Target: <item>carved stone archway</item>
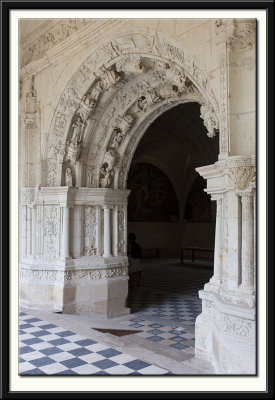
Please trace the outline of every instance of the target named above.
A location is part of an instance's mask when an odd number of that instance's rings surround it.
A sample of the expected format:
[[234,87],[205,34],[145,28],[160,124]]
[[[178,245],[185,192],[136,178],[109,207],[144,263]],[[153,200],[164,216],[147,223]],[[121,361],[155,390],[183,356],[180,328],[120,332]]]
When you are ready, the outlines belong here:
[[126,163],[123,157],[130,158],[132,153],[130,142],[138,142],[142,135],[141,124],[146,120],[154,120],[149,114],[159,115],[166,109],[181,102],[196,101],[201,104],[201,114],[210,137],[215,135],[219,126],[219,109],[217,100],[207,75],[197,64],[193,58],[176,42],[163,34],[143,30],[118,36],[98,48],[78,69],[68,83],[64,90],[56,109],[48,139],[47,154],[48,169],[47,174],[47,186],[63,186],[65,181],[64,175],[67,168],[72,168],[75,176],[75,186],[124,188],[123,168]]
[[183,102],[198,102],[201,106],[201,116],[211,138],[219,131],[220,152],[224,155],[216,164],[196,169],[207,181],[207,192],[217,204],[214,275],[200,294],[203,310],[196,322],[196,355],[212,362],[217,372],[242,373],[254,373],[255,359],[255,222],[255,156],[228,156],[228,142],[226,68],[227,39],[220,40],[220,75],[221,87],[219,100],[212,89],[209,77],[190,55],[174,40],[159,32],[148,30],[120,34],[100,45],[73,74],[62,94],[54,113],[47,141],[41,188],[30,187],[21,189],[22,227],[22,255],[20,265],[20,290],[21,304],[58,311],[106,317],[115,317],[128,313],[125,303],[128,291],[127,224],[127,198],[129,191],[125,190],[127,175],[134,151],[147,128],[161,113]]

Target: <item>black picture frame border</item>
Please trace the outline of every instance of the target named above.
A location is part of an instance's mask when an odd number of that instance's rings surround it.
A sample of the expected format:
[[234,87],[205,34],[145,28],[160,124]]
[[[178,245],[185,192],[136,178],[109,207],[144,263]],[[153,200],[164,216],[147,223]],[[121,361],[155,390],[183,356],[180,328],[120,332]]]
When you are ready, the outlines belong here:
[[[1,398],[5,399],[18,398],[42,399],[55,398],[75,398],[75,393],[79,399],[89,398],[99,395],[100,398],[129,398],[143,398],[145,394],[152,398],[181,398],[185,397],[196,398],[235,398],[237,393],[239,398],[274,398],[274,386],[272,373],[274,369],[274,328],[273,315],[274,293],[273,283],[274,277],[274,185],[273,181],[274,161],[274,89],[274,1],[252,1],[248,0],[238,1],[186,1],[182,0],[170,2],[153,0],[149,2],[123,1],[94,2],[90,0],[78,2],[63,0],[57,2],[49,1],[42,1],[38,3],[34,1],[22,1],[3,0],[0,5],[1,19],[1,42],[2,46],[1,59],[1,105],[1,123],[2,133],[0,141],[1,155],[1,218],[2,222],[1,231],[1,268],[0,272],[1,284],[1,362],[0,367],[1,371],[0,390]],[[241,392],[237,391],[227,392],[219,391],[215,392],[171,391],[160,392],[156,391],[148,392],[143,391],[135,392],[107,392],[103,391],[87,392],[56,392],[52,391],[44,392],[11,392],[9,384],[9,348],[10,344],[9,335],[10,318],[9,313],[9,286],[11,278],[9,271],[9,254],[2,251],[7,248],[3,241],[10,235],[9,222],[10,209],[9,204],[10,200],[9,193],[10,184],[9,179],[9,168],[5,168],[9,163],[10,137],[5,133],[9,131],[9,119],[5,117],[9,114],[9,103],[10,97],[9,92],[10,72],[9,55],[9,12],[15,9],[85,9],[101,9],[104,3],[104,9],[127,9],[126,5],[131,4],[131,8],[139,9],[156,9],[160,10],[167,9],[171,10],[178,9],[195,9],[207,10],[218,9],[252,9],[267,10],[267,78],[268,82],[267,101],[267,120],[268,124],[267,143],[267,210],[268,214],[267,229],[267,252],[268,262],[267,295],[268,304],[267,315],[268,319],[267,330],[268,353],[267,360],[267,390],[263,392]],[[9,249],[12,244],[9,240]]]

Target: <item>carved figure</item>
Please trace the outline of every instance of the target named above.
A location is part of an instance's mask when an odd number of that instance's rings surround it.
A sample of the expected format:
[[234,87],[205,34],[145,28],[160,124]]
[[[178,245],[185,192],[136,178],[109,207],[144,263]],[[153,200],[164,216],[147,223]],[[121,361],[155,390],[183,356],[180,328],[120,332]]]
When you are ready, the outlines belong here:
[[121,143],[125,135],[123,135],[123,134],[119,129],[115,129],[114,131],[115,135],[114,134],[113,139],[111,143],[110,147],[115,148],[119,147],[119,146]]
[[132,124],[134,120],[132,116],[128,114],[125,114],[120,120],[118,124],[117,123],[117,128],[121,130],[121,132],[125,135]]
[[101,77],[101,87],[103,90],[107,90],[121,79],[121,76],[114,70],[107,70]]
[[110,176],[111,172],[105,164],[101,167],[101,174],[102,178],[100,180],[100,186],[104,188],[108,188],[110,185],[111,181]]
[[66,186],[71,187],[73,187],[73,178],[72,169],[69,167],[66,168],[65,176],[65,180]]
[[83,126],[83,122],[82,122],[80,117],[78,117],[77,121],[72,124],[73,131],[72,140],[77,142],[78,144],[81,140],[81,138]]
[[116,64],[117,71],[123,71],[125,75],[135,74],[134,75],[140,74],[144,72],[144,68],[140,65],[140,56],[135,54],[129,54],[131,55],[127,55],[125,59],[118,61]]
[[110,172],[113,168],[115,161],[115,156],[111,150],[110,150],[106,152],[104,159],[104,164],[107,164],[106,170]]

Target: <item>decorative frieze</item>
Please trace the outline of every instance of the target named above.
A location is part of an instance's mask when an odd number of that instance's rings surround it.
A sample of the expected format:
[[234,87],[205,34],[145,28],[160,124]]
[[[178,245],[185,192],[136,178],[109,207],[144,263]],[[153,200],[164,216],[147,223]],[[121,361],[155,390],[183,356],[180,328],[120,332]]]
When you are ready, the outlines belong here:
[[127,265],[120,265],[118,266],[105,268],[83,269],[59,271],[61,270],[32,269],[29,269],[21,267],[19,270],[19,274],[20,280],[25,281],[43,281],[56,282],[56,284],[60,284],[63,282],[66,284],[73,284],[88,280],[88,281],[93,280],[107,278],[114,278],[126,276],[128,275],[128,270]]
[[215,319],[218,327],[224,332],[231,335],[239,337],[247,337],[255,340],[255,321],[243,318],[218,312],[215,315]]
[[69,37],[74,33],[87,24],[90,21],[86,19],[70,19],[68,20],[64,19],[59,22],[52,30],[47,33],[40,36],[25,50],[22,61],[22,65],[25,66],[31,62],[36,60],[40,58],[49,50]]

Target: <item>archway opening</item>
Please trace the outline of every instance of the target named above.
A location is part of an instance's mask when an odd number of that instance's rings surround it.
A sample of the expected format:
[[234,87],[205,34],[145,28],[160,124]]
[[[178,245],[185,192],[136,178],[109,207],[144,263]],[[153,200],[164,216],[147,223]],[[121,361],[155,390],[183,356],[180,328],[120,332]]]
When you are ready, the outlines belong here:
[[128,200],[128,233],[135,233],[137,241],[142,248],[141,269],[141,278],[139,283],[130,284],[128,296],[128,306],[131,310],[136,327],[144,325],[152,327],[143,333],[145,339],[159,342],[159,345],[194,355],[195,341],[195,319],[201,311],[201,302],[198,296],[198,292],[213,274],[213,264],[215,229],[215,210],[210,198],[205,192],[205,182],[195,171],[196,167],[214,163],[218,157],[218,137],[209,138],[200,116],[200,104],[193,102],[178,105],[165,112],[153,122],[144,134],[134,154],[128,176],[127,188],[131,190]]

